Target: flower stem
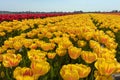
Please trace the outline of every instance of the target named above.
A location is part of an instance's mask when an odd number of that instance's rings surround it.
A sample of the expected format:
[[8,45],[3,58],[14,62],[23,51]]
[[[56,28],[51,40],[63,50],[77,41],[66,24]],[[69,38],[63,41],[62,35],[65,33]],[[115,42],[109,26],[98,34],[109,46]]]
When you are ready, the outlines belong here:
[[10,77],[9,73],[9,69],[8,68],[4,69],[6,70],[6,76],[8,80],[12,80]]

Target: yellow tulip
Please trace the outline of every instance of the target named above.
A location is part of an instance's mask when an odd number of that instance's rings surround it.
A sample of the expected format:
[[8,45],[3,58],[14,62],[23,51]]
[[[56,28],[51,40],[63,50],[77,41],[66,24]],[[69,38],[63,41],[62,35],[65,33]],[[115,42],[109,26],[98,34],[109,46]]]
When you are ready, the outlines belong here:
[[56,37],[60,37],[61,34],[62,36],[62,32],[60,31],[56,31],[58,32],[53,32],[53,33]]
[[19,41],[17,41],[13,43],[13,47],[15,50],[19,50],[22,46],[22,43]]
[[36,43],[38,47],[41,47],[42,43],[43,45],[44,43],[45,42],[37,39],[35,42],[35,45]]
[[10,67],[17,66],[21,60],[22,58],[23,57],[19,54],[15,55],[17,54],[11,54],[7,53],[3,55],[3,63],[4,67]]
[[49,53],[51,52],[47,53],[47,57],[50,59],[54,59],[56,55],[56,53]]
[[101,58],[108,59],[113,59],[111,60],[115,59],[115,54],[113,54],[106,52],[107,53],[102,53],[101,56]]
[[64,65],[60,71],[60,75],[62,76],[63,80],[79,80],[79,75],[75,65],[73,64],[67,64],[69,65]]
[[53,50],[55,48],[55,44],[53,43],[43,43],[42,45],[41,43],[41,48],[45,51]]
[[91,68],[86,66],[87,65],[79,64],[69,64],[67,65],[63,65],[63,66],[60,71],[60,74],[64,80],[79,80],[80,78],[84,78],[88,76],[91,71]]
[[97,60],[97,55],[94,53],[87,51],[82,51],[81,56],[83,60],[87,63],[92,63]]
[[115,73],[120,73],[120,63],[116,63],[117,66],[115,67],[117,68]]
[[46,37],[50,39],[51,37],[52,39],[53,34],[49,32],[47,32],[45,36]]
[[86,42],[82,40],[79,40],[77,41],[78,47],[84,47],[86,44]]
[[36,49],[38,47],[36,43],[32,43],[29,47],[31,49]]
[[90,49],[91,48],[94,50],[98,49],[99,47],[100,49],[100,45],[97,41],[91,40],[89,42]]
[[54,37],[56,38],[50,39],[51,44],[52,43],[57,43],[57,44],[61,42],[62,38],[58,37]]
[[60,56],[64,56],[67,52],[67,50],[63,48],[59,48],[59,46],[56,50],[56,53]]
[[112,74],[111,76],[107,76],[101,75],[98,71],[94,71],[94,74],[95,80],[113,80]]
[[5,36],[7,34],[4,32],[0,32],[0,36]]
[[50,66],[48,62],[44,61],[39,61],[41,62],[35,61],[34,60],[31,64],[31,69],[36,79],[40,76],[42,76],[46,74],[46,72],[47,74],[50,69]]
[[3,52],[3,49],[0,47],[0,54],[4,53]]
[[15,54],[15,50],[13,49],[9,49],[8,48],[7,53],[14,54]]
[[100,36],[100,42],[104,44],[107,43],[109,38],[107,37],[109,36]]
[[61,46],[65,49],[68,49],[68,47],[72,46],[72,42],[68,39],[70,38],[65,37],[64,36],[59,44]]
[[41,39],[45,36],[42,34],[37,34],[38,38]]
[[83,36],[86,40],[90,40],[93,36],[93,32],[84,32]]
[[111,37],[115,38],[115,36],[113,32],[109,30],[105,32]]
[[28,50],[27,56],[28,54],[28,58],[32,61],[40,61],[41,60],[46,61],[46,57],[45,57],[47,53],[39,50],[35,50],[33,49],[29,51]]
[[79,48],[71,46],[71,47],[68,48],[68,53],[71,59],[76,59],[80,56],[81,52],[81,48]]
[[91,72],[91,68],[86,66],[87,65],[80,64],[76,64],[79,75],[80,78],[84,78],[88,76],[90,73]]
[[99,71],[100,75],[103,75],[108,76],[115,72],[116,68],[116,64],[115,60],[111,60],[109,59],[105,60],[104,58],[102,58],[98,59],[95,63],[95,66],[98,71]]
[[33,43],[32,39],[23,39],[22,41],[23,45],[27,48],[29,48],[29,46]]
[[22,67],[18,67],[14,70],[13,75],[16,80],[35,80],[34,75],[33,77],[33,73],[31,69],[26,67],[20,68]]
[[13,46],[13,41],[11,40],[7,40],[4,42],[4,46],[7,48],[12,48]]

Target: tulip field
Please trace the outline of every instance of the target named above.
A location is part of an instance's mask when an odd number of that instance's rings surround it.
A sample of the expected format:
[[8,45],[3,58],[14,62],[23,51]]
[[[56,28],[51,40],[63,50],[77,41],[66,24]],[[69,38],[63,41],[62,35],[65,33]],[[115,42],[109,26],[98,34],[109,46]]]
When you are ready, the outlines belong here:
[[117,74],[120,73],[120,15],[119,15],[87,13],[85,14],[62,14],[50,15],[48,14],[43,16],[39,15],[34,16],[34,15],[27,16],[21,17],[23,15],[8,17],[4,17],[4,15],[3,14],[0,18],[0,80],[114,80],[112,76],[113,74]]
[[43,18],[47,17],[60,16],[71,14],[73,13],[45,13],[41,14],[43,13],[39,14],[33,14],[29,13],[31,14],[23,13],[21,14],[0,14],[0,22],[5,21],[18,20],[26,19],[37,18]]

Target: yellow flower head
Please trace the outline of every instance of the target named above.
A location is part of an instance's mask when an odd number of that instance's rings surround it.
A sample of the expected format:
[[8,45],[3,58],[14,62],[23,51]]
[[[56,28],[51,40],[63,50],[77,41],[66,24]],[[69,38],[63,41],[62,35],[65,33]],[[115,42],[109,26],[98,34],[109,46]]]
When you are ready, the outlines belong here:
[[87,63],[94,63],[92,62],[96,61],[97,57],[98,56],[94,53],[86,51],[82,51],[81,56],[83,60]]
[[13,47],[15,50],[19,50],[22,46],[22,43],[19,41],[17,41],[13,43]]
[[50,42],[59,44],[61,42],[62,38],[58,37],[54,37],[56,38],[50,39]]
[[15,50],[13,49],[9,49],[8,48],[7,53],[14,54],[15,54]]
[[23,45],[27,48],[29,48],[29,47],[33,42],[33,40],[31,39],[23,39],[22,41]]
[[36,43],[32,43],[29,47],[31,49],[36,49],[38,47]]
[[112,74],[114,71],[115,73],[116,67],[116,61],[115,60],[107,59],[106,60],[103,58],[98,59],[95,63],[95,66],[98,71],[99,71],[100,75],[103,75],[108,76]]
[[48,39],[52,38],[53,34],[51,32],[47,32],[45,35],[45,37],[50,38]]
[[13,75],[16,80],[35,80],[33,74],[32,70],[29,68],[25,67],[21,68],[22,67],[18,67],[14,70]]
[[80,78],[85,78],[86,77],[90,74],[91,70],[91,68],[85,65],[81,64],[76,64],[79,75]]
[[4,32],[0,32],[0,36],[5,36],[7,34]]
[[46,59],[46,57],[45,57],[47,53],[39,50],[35,50],[33,49],[29,51],[28,54],[28,58],[32,61],[38,61],[42,60],[45,61]]
[[60,46],[56,49],[56,53],[60,56],[64,56],[67,52],[68,51],[61,46]]
[[84,78],[88,76],[91,71],[91,68],[86,66],[87,65],[79,64],[69,64],[67,65],[63,65],[63,66],[60,71],[60,74],[64,80],[79,80],[80,78]]
[[41,48],[45,51],[53,50],[55,48],[55,44],[53,43],[43,43],[41,46]]
[[79,75],[75,65],[73,64],[67,64],[69,65],[64,65],[60,71],[60,75],[62,76],[63,80],[79,80]]
[[13,46],[13,41],[11,40],[7,40],[4,42],[4,46],[7,48],[12,48]]
[[56,53],[49,53],[51,52],[47,53],[47,57],[50,59],[54,59],[56,55]]
[[94,71],[94,74],[95,80],[113,80],[112,76],[108,76],[100,75],[101,74],[97,71]]
[[86,44],[86,42],[82,40],[79,40],[77,41],[78,47],[84,47]]
[[50,69],[50,66],[48,62],[44,61],[40,61],[40,62],[33,61],[31,64],[31,69],[35,77],[38,78],[40,76],[42,76],[46,74],[46,72],[47,74]]
[[64,48],[66,49],[71,46],[73,45],[71,41],[70,42],[69,38],[65,37],[64,36],[59,44],[60,45]]
[[101,56],[101,58],[108,59],[112,59],[112,60],[115,58],[115,54],[112,54],[108,52],[104,53],[102,53]]
[[7,53],[3,55],[3,63],[4,67],[10,67],[17,66],[21,60],[22,58],[23,57],[19,54],[15,55],[17,54],[11,54]]
[[76,59],[80,56],[81,52],[81,48],[77,48],[77,47],[70,46],[68,49],[68,53],[71,59]]

